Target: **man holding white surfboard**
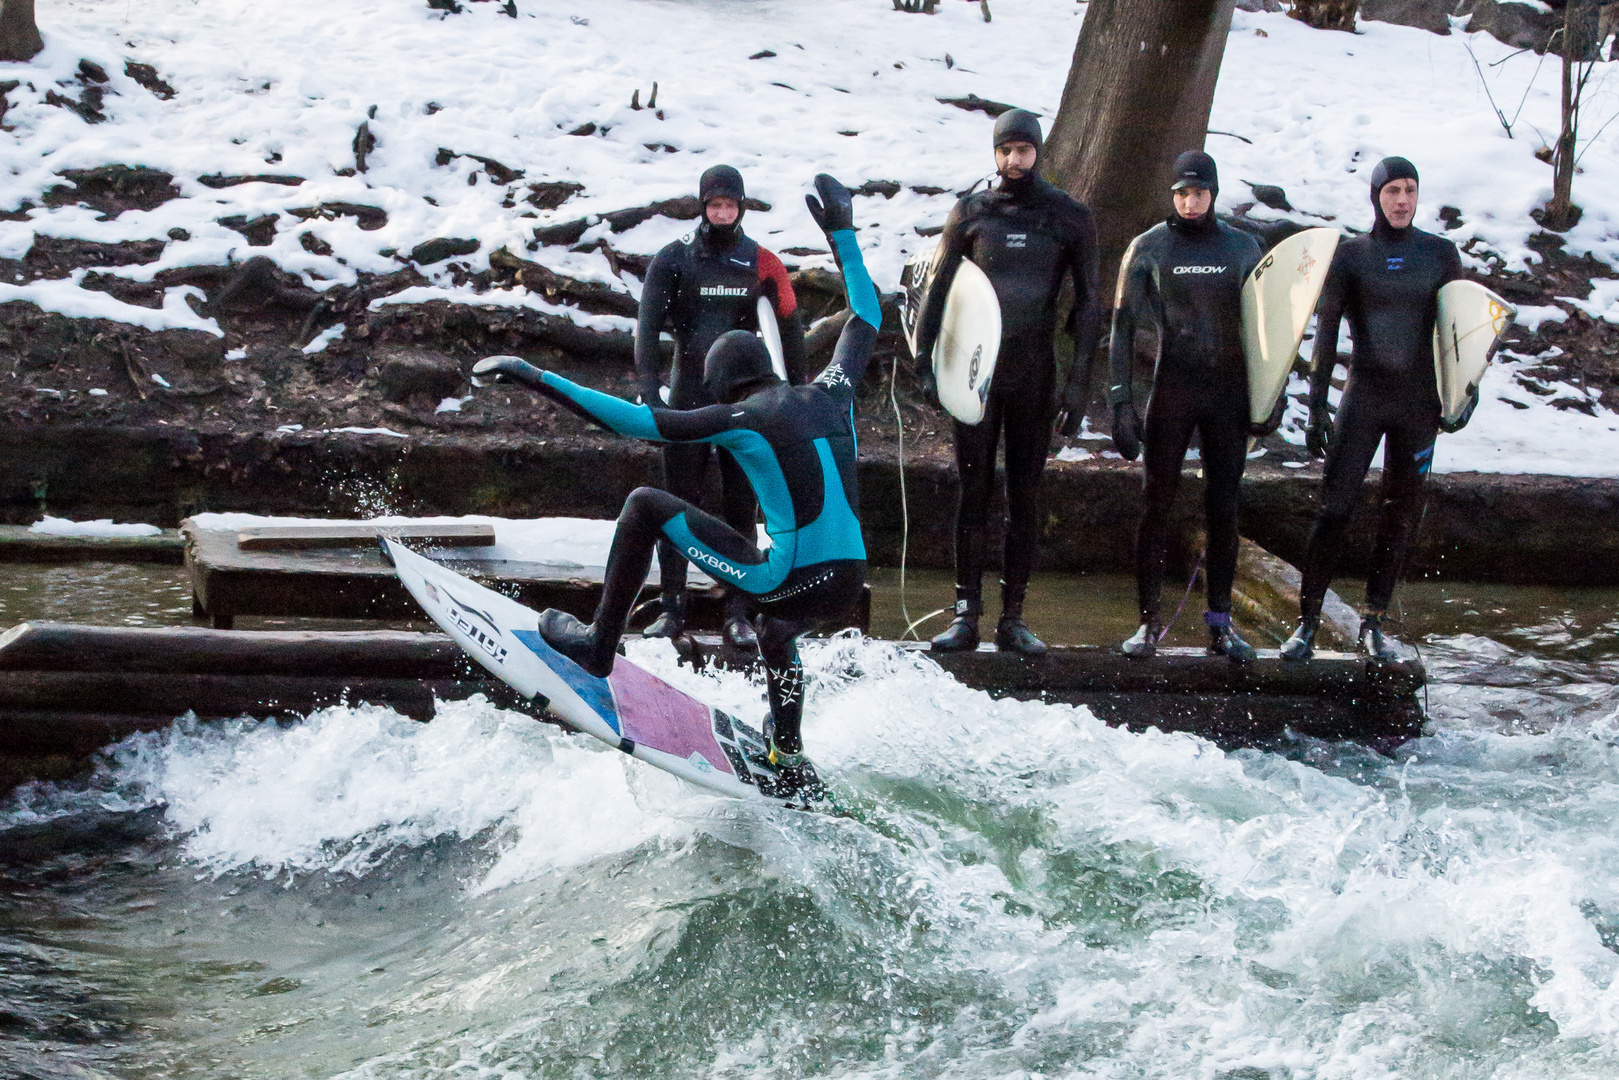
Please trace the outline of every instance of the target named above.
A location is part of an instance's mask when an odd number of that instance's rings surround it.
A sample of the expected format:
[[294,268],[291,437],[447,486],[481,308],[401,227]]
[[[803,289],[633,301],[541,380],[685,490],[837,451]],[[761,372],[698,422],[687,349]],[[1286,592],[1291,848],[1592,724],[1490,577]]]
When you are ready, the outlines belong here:
[[685,410],[632,402],[590,389],[510,356],[482,360],[474,371],[517,379],[578,414],[620,435],[660,442],[696,443],[730,450],[756,491],[770,545],[761,551],[751,525],[745,532],[666,491],[642,486],[627,499],[610,549],[601,600],[589,626],[554,608],[539,616],[539,632],[548,646],[599,679],[610,675],[629,613],[646,579],[655,546],[667,541],[726,585],[755,616],[770,705],[769,758],[788,790],[819,787],[813,768],[804,756],[800,730],[805,682],[795,643],[800,635],[822,625],[843,626],[861,599],[867,559],[859,520],[853,397],[871,356],[882,319],[878,294],[867,273],[853,231],[852,199],[844,185],[824,173],[814,180],[820,198],[805,197],[842,270],[852,317],[842,332],[831,362],[809,385],[791,386],[774,373],[764,344],[747,330],[721,334],[705,356],[703,382],[715,405]]
[[[780,258],[742,233],[745,193],[741,174],[729,165],[715,165],[703,173],[698,187],[703,216],[695,232],[664,247],[651,262],[639,304],[634,359],[643,403],[690,410],[716,403],[703,381],[704,359],[713,343],[728,330],[761,330],[772,342],[779,337],[783,377],[795,384],[805,381],[804,329],[792,285]],[[664,449],[664,486],[671,494],[699,504],[710,462],[718,454],[723,518],[735,530],[751,536],[757,514],[754,494],[731,452],[703,443],[669,443]],[[646,631],[650,636],[675,637],[685,629],[687,562],[672,543],[659,547],[662,613]],[[735,603],[727,609],[724,633],[729,644],[749,651],[757,646],[743,606]],[[662,396],[659,336],[667,326],[674,338],[675,352],[666,399]]]
[[[1462,277],[1461,258],[1453,242],[1413,226],[1418,194],[1418,170],[1405,158],[1386,157],[1373,169],[1369,191],[1375,218],[1372,232],[1342,242],[1334,254],[1320,302],[1311,383],[1308,446],[1312,455],[1326,457],[1320,504],[1302,564],[1301,624],[1282,649],[1283,659],[1300,660],[1311,657],[1324,597],[1334,573],[1344,532],[1380,442],[1384,452],[1378,528],[1368,578],[1359,646],[1375,658],[1400,660],[1401,647],[1384,633],[1384,618],[1425,498],[1423,491],[1441,421],[1441,405],[1435,367],[1434,337],[1441,289]],[[1334,424],[1327,410],[1341,321],[1348,318],[1353,339],[1348,378]]]
[[995,303],[986,304],[985,318],[998,314],[1000,331],[992,378],[977,380],[973,363],[962,374],[972,388],[966,419],[939,386],[940,396],[953,413],[959,492],[955,537],[957,577],[954,622],[930,644],[942,652],[978,648],[982,584],[997,450],[1004,430],[1008,520],[1002,566],[1001,616],[995,638],[998,648],[1038,656],[1047,648],[1022,619],[1022,610],[1038,537],[1038,488],[1048,454],[1056,411],[1054,334],[1058,301],[1065,279],[1072,277],[1076,294],[1072,328],[1076,359],[1063,400],[1074,417],[1082,416],[1089,363],[1100,335],[1099,268],[1094,221],[1087,208],[1037,175],[1043,135],[1036,115],[1013,109],[998,117],[992,136],[999,182],[993,189],[969,194],[956,204],[946,224],[916,325],[915,354],[924,385],[931,383],[936,350],[958,272],[969,262],[987,278]]
[[[1257,426],[1251,423],[1248,372],[1242,330],[1243,288],[1263,255],[1254,238],[1217,220],[1213,204],[1219,188],[1216,162],[1203,151],[1187,151],[1176,159],[1171,187],[1173,210],[1167,219],[1133,240],[1121,263],[1111,332],[1109,401],[1113,414],[1113,441],[1120,455],[1132,461],[1145,449],[1143,511],[1138,530],[1136,552],[1140,627],[1121,647],[1132,658],[1153,656],[1164,631],[1160,617],[1160,596],[1171,511],[1191,437],[1198,433],[1205,480],[1207,610],[1204,617],[1210,633],[1209,651],[1245,663],[1256,655],[1231,624],[1231,594],[1239,549],[1238,518],[1239,488],[1250,436],[1267,434],[1279,424],[1279,413]],[[1160,346],[1144,431],[1133,400],[1133,364],[1137,329],[1146,324],[1156,327]]]

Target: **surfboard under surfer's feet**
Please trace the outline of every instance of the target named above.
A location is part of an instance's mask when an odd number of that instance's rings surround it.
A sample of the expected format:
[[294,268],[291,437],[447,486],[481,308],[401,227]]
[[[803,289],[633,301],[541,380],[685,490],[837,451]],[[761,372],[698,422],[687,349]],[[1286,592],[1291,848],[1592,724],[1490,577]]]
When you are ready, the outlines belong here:
[[774,796],[795,805],[809,805],[824,802],[829,798],[829,793],[814,766],[804,754],[784,754],[772,742],[767,759],[777,768]]
[[556,609],[547,609],[539,618],[539,633],[546,643],[559,653],[573,661],[590,674],[599,678],[606,678],[612,671],[615,653],[613,648],[602,648],[594,631],[594,625],[586,625],[570,614]]

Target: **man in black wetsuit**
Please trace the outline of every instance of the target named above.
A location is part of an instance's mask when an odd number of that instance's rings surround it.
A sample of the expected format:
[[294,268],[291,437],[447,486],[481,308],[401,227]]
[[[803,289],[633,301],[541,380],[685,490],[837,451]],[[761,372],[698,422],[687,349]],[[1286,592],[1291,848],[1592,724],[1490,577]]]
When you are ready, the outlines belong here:
[[552,608],[541,615],[540,631],[546,642],[598,678],[610,673],[628,615],[646,578],[655,545],[668,542],[731,589],[756,615],[759,650],[765,664],[771,717],[767,730],[771,756],[788,790],[814,799],[820,785],[802,747],[803,672],[795,644],[802,633],[852,616],[861,597],[867,559],[859,520],[853,399],[875,344],[881,320],[879,301],[854,237],[850,192],[828,175],[815,178],[821,201],[806,199],[842,270],[851,312],[829,366],[809,385],[790,386],[774,375],[763,346],[751,332],[733,330],[718,337],[705,358],[704,384],[718,404],[685,411],[629,402],[581,386],[512,358],[491,358],[483,369],[518,379],[568,408],[618,434],[655,441],[717,446],[731,451],[756,492],[771,545],[761,552],[750,523],[746,533],[665,491],[642,486],[630,495],[621,513],[608,559],[603,594],[590,626]]
[[[1214,206],[1218,185],[1216,162],[1204,152],[1188,150],[1175,161],[1171,216],[1134,240],[1121,262],[1110,344],[1110,391],[1115,446],[1123,457],[1133,461],[1145,446],[1143,511],[1135,547],[1141,627],[1122,647],[1128,657],[1151,657],[1164,631],[1160,618],[1160,597],[1170,512],[1181,477],[1182,465],[1193,431],[1199,434],[1205,481],[1207,610],[1204,617],[1210,632],[1209,652],[1245,662],[1254,658],[1254,650],[1231,627],[1231,592],[1239,550],[1238,498],[1249,436],[1269,433],[1250,426],[1246,363],[1241,337],[1241,289],[1263,254],[1254,238],[1216,220]],[[1132,375],[1136,330],[1143,322],[1157,326],[1160,349],[1143,437],[1133,398]]]
[[[1384,443],[1379,522],[1366,589],[1366,610],[1360,629],[1360,647],[1380,659],[1400,659],[1402,650],[1384,632],[1384,619],[1422,506],[1440,415],[1432,342],[1440,287],[1463,276],[1459,253],[1453,242],[1412,226],[1418,191],[1418,170],[1405,158],[1387,157],[1374,168],[1370,192],[1375,218],[1372,232],[1340,243],[1330,266],[1319,305],[1311,387],[1308,444],[1312,456],[1326,456],[1320,506],[1304,554],[1300,625],[1282,649],[1283,659],[1302,660],[1312,656],[1323,600],[1335,570],[1342,537],[1379,443]],[[1328,393],[1336,360],[1340,321],[1347,316],[1353,337],[1348,379],[1333,426],[1328,413]]]
[[1058,298],[1066,276],[1073,276],[1076,306],[1071,322],[1076,354],[1063,399],[1075,424],[1083,414],[1090,359],[1100,335],[1099,272],[1094,223],[1087,208],[1036,174],[1043,134],[1036,116],[1016,109],[999,116],[993,137],[999,182],[995,188],[963,197],[953,209],[942,234],[942,262],[922,306],[917,335],[917,364],[925,386],[931,386],[932,357],[950,288],[962,258],[970,258],[992,281],[1001,309],[1002,336],[984,417],[976,426],[954,422],[959,491],[955,537],[956,575],[955,621],[930,644],[938,651],[970,650],[978,647],[989,508],[995,477],[996,452],[1004,429],[1008,518],[1002,567],[1002,608],[995,639],[998,647],[1034,656],[1047,648],[1023,621],[1022,610],[1038,537],[1038,489],[1050,445],[1056,405],[1054,332]]
[[[728,165],[715,165],[703,173],[698,189],[704,217],[693,234],[665,246],[651,262],[640,301],[635,346],[635,364],[643,402],[653,407],[661,406],[659,334],[668,326],[674,339],[675,351],[667,404],[679,410],[714,405],[715,398],[704,383],[704,359],[715,340],[732,329],[758,330],[757,300],[768,297],[777,317],[788,376],[793,385],[805,381],[804,331],[793,288],[780,259],[741,232],[745,191],[740,173]],[[699,443],[671,443],[664,448],[664,488],[693,503],[700,503],[710,460],[718,453],[724,518],[735,530],[751,536],[756,518],[755,497],[730,450]],[[651,636],[674,637],[685,628],[687,562],[670,542],[659,547],[662,613],[646,631]],[[730,645],[750,650],[757,645],[740,600],[727,608],[724,633]]]

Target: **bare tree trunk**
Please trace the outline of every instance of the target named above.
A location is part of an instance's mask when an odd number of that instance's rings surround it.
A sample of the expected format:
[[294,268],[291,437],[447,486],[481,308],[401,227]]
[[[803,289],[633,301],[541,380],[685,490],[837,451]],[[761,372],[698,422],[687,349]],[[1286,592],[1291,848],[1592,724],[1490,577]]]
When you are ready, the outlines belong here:
[[1354,32],[1359,5],[1358,0],[1294,0],[1290,16],[1301,21],[1314,28]]
[[35,23],[34,0],[0,0],[0,61],[16,62],[29,60],[43,49],[43,41]]
[[1597,0],[1568,0],[1560,50],[1562,54],[1561,123],[1559,134],[1553,150],[1554,186],[1552,198],[1547,204],[1541,217],[1542,226],[1554,231],[1565,231],[1578,223],[1583,212],[1572,202],[1572,189],[1578,153],[1579,112],[1584,89],[1599,51],[1598,31],[1600,11]]
[[1091,0],[1080,33],[1060,107],[1048,137],[1045,163],[1055,182],[1090,206],[1097,219],[1104,285],[1108,295],[1122,255],[1130,240],[1168,212],[1168,173],[1175,157],[1185,150],[1202,148],[1235,0]]

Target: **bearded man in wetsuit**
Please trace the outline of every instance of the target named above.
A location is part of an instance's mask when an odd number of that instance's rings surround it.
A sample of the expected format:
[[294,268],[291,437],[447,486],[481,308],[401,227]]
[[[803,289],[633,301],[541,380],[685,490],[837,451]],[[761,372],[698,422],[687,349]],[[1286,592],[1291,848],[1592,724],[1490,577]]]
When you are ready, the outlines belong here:
[[[651,262],[640,299],[635,344],[635,365],[643,403],[661,407],[659,335],[668,326],[675,348],[667,401],[670,408],[689,409],[713,405],[717,401],[704,382],[704,359],[717,338],[730,330],[758,330],[757,300],[762,296],[769,299],[778,321],[788,378],[794,385],[805,381],[803,320],[787,272],[778,257],[742,233],[745,193],[741,173],[727,165],[715,165],[703,173],[698,187],[703,219],[693,234],[665,246]],[[718,456],[724,520],[736,531],[752,536],[756,515],[755,496],[731,451],[702,442],[673,442],[664,447],[664,489],[692,503],[700,503],[710,460]],[[675,637],[685,629],[687,562],[671,542],[659,546],[662,613],[645,632],[652,637]],[[734,598],[725,613],[724,636],[730,646],[750,651],[758,646],[741,601]]]
[[1090,361],[1100,335],[1099,267],[1094,223],[1089,209],[1036,174],[1043,139],[1039,121],[1032,113],[1013,109],[999,116],[992,135],[999,182],[994,188],[965,196],[954,206],[941,238],[941,261],[920,312],[916,356],[924,387],[932,391],[932,357],[952,282],[963,258],[970,258],[991,280],[1001,309],[1002,337],[983,419],[976,425],[953,422],[959,489],[955,535],[956,597],[954,622],[930,642],[935,651],[963,651],[978,648],[989,509],[995,478],[995,455],[1004,430],[1008,519],[1002,565],[1001,615],[994,638],[998,647],[1028,655],[1044,654],[1046,646],[1029,628],[1021,615],[1038,539],[1038,491],[1053,433],[1056,369],[1054,334],[1059,294],[1068,275],[1074,280],[1075,306],[1069,324],[1075,344],[1074,361],[1063,396],[1070,425],[1077,426],[1084,412]]
[[[1301,624],[1282,648],[1282,659],[1303,660],[1312,656],[1323,600],[1335,571],[1343,535],[1380,441],[1384,448],[1379,520],[1366,589],[1366,605],[1359,636],[1360,648],[1378,659],[1401,660],[1403,650],[1384,630],[1387,609],[1424,501],[1424,488],[1439,428],[1440,410],[1432,342],[1440,287],[1463,276],[1459,251],[1451,241],[1412,226],[1418,195],[1418,172],[1412,163],[1401,157],[1386,157],[1373,169],[1370,190],[1375,219],[1372,231],[1339,244],[1323,286],[1313,358],[1307,444],[1312,456],[1326,456],[1320,506],[1310,534],[1302,567]],[[1340,322],[1347,317],[1353,338],[1348,378],[1334,424],[1328,412],[1328,394],[1336,361]]]
[[[1219,188],[1216,162],[1202,151],[1187,151],[1175,161],[1172,186],[1173,213],[1133,241],[1121,262],[1111,334],[1109,403],[1113,411],[1113,443],[1122,457],[1133,461],[1145,447],[1143,511],[1137,535],[1136,556],[1140,627],[1121,647],[1128,657],[1151,657],[1164,633],[1160,617],[1160,596],[1170,516],[1190,438],[1197,431],[1205,479],[1207,625],[1210,633],[1208,651],[1245,663],[1256,654],[1231,626],[1231,592],[1239,550],[1238,501],[1249,436],[1272,432],[1281,420],[1280,401],[1271,425],[1250,425],[1246,362],[1241,336],[1241,289],[1263,254],[1254,238],[1217,220],[1213,206]],[[1158,328],[1159,350],[1144,434],[1133,399],[1132,376],[1136,331],[1145,322]]]
[[852,316],[842,332],[831,362],[810,385],[791,386],[774,375],[763,344],[749,331],[731,331],[719,336],[706,355],[702,382],[716,404],[685,411],[629,402],[585,387],[511,357],[500,360],[499,370],[617,434],[655,441],[720,447],[732,453],[758,497],[771,545],[761,552],[751,525],[743,532],[666,491],[643,486],[631,493],[621,513],[608,558],[603,593],[591,625],[553,608],[541,614],[540,633],[551,646],[597,677],[609,675],[630,610],[646,578],[655,546],[668,542],[727,586],[756,614],[757,638],[765,666],[771,718],[765,731],[785,789],[773,794],[817,797],[820,784],[803,751],[801,732],[804,678],[796,647],[798,636],[817,627],[847,625],[861,599],[867,561],[859,519],[853,398],[871,355],[881,321],[879,300],[854,238],[852,200],[845,186],[823,173],[815,181],[820,200],[805,198],[843,273]]

